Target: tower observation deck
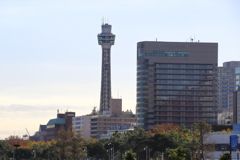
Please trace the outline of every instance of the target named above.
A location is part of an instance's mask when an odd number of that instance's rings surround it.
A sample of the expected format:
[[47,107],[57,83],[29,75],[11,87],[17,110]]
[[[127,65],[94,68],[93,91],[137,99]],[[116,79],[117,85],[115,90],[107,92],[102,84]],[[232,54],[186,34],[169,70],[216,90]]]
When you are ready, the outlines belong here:
[[100,113],[102,113],[104,111],[109,111],[110,107],[111,93],[111,54],[111,46],[114,45],[115,39],[115,35],[111,33],[111,28],[112,26],[106,23],[104,25],[103,23],[101,27],[102,29],[102,33],[98,34],[98,44],[102,46],[102,62],[101,81],[101,86],[100,105]]

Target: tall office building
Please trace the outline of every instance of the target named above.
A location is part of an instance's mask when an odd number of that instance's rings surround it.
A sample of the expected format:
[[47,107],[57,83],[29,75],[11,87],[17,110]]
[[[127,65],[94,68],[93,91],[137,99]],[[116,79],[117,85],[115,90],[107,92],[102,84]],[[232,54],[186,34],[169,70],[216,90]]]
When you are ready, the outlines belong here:
[[223,67],[218,67],[218,108],[231,108],[232,110],[233,104],[233,99],[232,94],[234,90],[235,92],[236,86],[236,82],[235,69],[238,67],[240,67],[240,61],[231,61],[229,62],[225,62],[223,63]]
[[221,109],[227,108],[231,108],[234,106],[232,106],[233,104],[232,93],[235,89],[235,68],[229,67],[218,67],[218,108]]
[[240,86],[240,67],[236,67],[238,68],[235,68],[235,80],[236,90],[238,86],[239,88]]
[[240,88],[238,85],[236,89],[233,93],[233,122],[234,124],[238,124],[239,126],[240,122]]
[[231,61],[229,62],[224,62],[222,67],[218,67],[218,125],[232,125],[233,121],[233,92],[235,91],[236,87],[236,80],[237,76],[235,75],[235,71],[236,67],[240,67],[240,61]]
[[103,23],[101,27],[102,29],[102,33],[98,34],[98,44],[102,46],[102,63],[101,82],[101,87],[100,104],[100,108],[99,110],[101,114],[104,111],[109,111],[110,107],[111,95],[111,60],[110,62],[111,56],[111,46],[114,45],[115,37],[115,35],[111,33],[111,28],[112,26],[106,23],[104,25]]
[[200,119],[204,119],[206,123],[216,124],[217,117],[216,113],[217,103],[217,79],[218,47],[217,43],[182,42],[165,42],[145,41],[137,43],[137,106],[136,110],[137,120],[137,125],[145,129],[152,129],[155,125],[165,123],[172,123],[189,127],[194,123],[199,121]]

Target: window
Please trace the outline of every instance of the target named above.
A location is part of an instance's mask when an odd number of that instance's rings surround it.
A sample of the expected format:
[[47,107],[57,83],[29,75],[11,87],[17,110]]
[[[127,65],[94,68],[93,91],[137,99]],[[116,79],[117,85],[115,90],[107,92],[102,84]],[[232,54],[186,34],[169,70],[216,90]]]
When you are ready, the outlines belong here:
[[187,52],[182,52],[174,51],[176,52],[170,51],[154,51],[151,53],[138,53],[139,58],[141,56],[154,56],[169,57],[188,57],[189,53]]

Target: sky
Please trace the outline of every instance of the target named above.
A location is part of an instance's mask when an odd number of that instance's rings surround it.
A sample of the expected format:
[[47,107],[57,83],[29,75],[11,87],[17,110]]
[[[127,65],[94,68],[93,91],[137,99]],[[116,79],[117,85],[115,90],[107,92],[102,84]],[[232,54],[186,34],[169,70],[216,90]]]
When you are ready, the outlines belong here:
[[39,124],[46,124],[51,119],[56,117],[58,108],[60,112],[75,111],[77,116],[90,113],[94,106],[99,107],[100,99],[101,67],[101,47],[97,42],[97,34],[101,32],[102,20],[112,25],[112,33],[116,35],[115,45],[111,48],[111,64],[112,98],[123,98],[123,110],[131,109],[135,113],[136,103],[136,43],[142,41],[172,41],[183,42],[190,41],[191,37],[200,42],[218,42],[218,62],[220,67],[225,61],[240,61],[240,0],[203,0],[199,1],[185,0],[89,0],[20,0],[0,0],[0,140],[12,135],[21,135],[27,134],[25,127],[32,136],[39,128]]

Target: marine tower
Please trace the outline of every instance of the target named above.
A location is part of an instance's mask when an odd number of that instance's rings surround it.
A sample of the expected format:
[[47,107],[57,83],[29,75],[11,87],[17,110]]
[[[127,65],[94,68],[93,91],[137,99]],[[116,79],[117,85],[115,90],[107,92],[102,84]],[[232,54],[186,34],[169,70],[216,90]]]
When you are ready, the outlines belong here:
[[114,45],[115,39],[115,35],[111,33],[111,28],[112,26],[107,23],[103,23],[101,27],[102,31],[102,33],[98,34],[98,44],[102,46],[102,63],[101,78],[101,82],[100,109],[99,108],[100,113],[103,113],[103,111],[109,111],[110,107],[111,93],[111,53],[111,46]]

